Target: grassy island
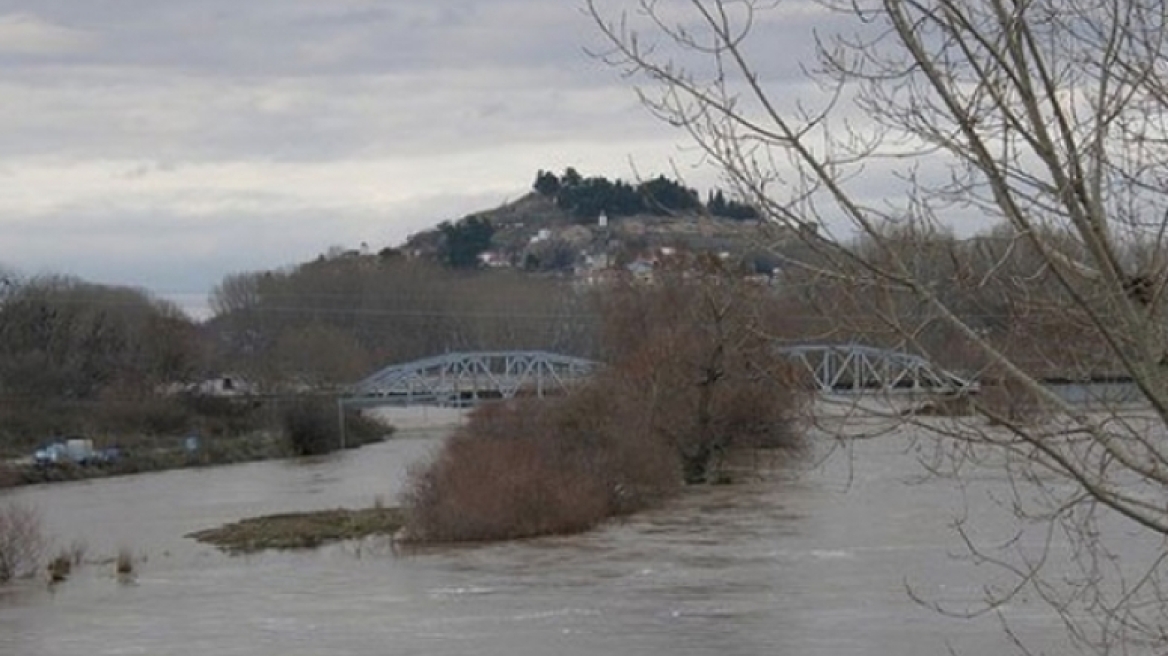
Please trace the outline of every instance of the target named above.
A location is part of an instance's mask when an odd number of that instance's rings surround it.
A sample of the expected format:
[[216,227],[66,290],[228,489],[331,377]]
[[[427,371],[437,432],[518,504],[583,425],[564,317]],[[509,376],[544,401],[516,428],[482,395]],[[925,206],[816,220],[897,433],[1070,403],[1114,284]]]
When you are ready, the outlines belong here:
[[216,528],[194,532],[185,536],[234,554],[252,553],[271,549],[282,550],[315,548],[327,543],[381,535],[391,536],[404,525],[404,514],[399,508],[375,507],[361,510],[340,509],[278,514],[245,519]]

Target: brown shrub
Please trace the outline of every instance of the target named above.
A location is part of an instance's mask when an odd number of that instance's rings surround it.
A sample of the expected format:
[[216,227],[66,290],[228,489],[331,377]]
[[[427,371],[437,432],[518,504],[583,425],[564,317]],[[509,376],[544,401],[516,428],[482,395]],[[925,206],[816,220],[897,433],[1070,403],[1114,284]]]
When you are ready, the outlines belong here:
[[433,462],[414,470],[402,500],[407,512],[407,534],[413,539],[439,542],[507,539],[583,531],[612,516],[634,511],[677,489],[680,470],[672,447],[628,421],[627,405],[613,404],[614,387],[599,380],[568,397],[551,400],[522,400],[483,406],[472,413],[466,426],[449,439]]
[[121,547],[115,559],[115,572],[118,576],[123,577],[132,575],[134,571],[134,558],[130,550],[125,547]]
[[149,390],[120,386],[113,386],[102,391],[88,419],[90,431],[107,432],[118,434],[136,433],[153,436],[159,435],[180,434],[189,429],[192,420],[191,415],[179,397],[158,395]]
[[382,440],[394,430],[353,410],[347,410],[345,416],[345,432],[343,438],[335,400],[328,398],[303,396],[284,399],[281,414],[282,432],[289,449],[297,456],[322,455],[336,451],[343,447],[354,448]]
[[70,576],[73,566],[73,561],[70,555],[67,551],[62,550],[49,562],[48,569],[49,578],[51,582],[56,583],[64,581]]
[[6,582],[12,579],[33,574],[37,569],[46,547],[46,542],[42,533],[40,516],[32,509],[13,503],[0,506],[0,583]]
[[428,541],[475,541],[519,538],[552,533],[567,533],[585,530],[607,517],[607,494],[598,481],[581,468],[545,454],[539,439],[523,437],[495,440],[460,434],[449,441],[436,460],[424,469],[414,472],[410,488],[404,500],[409,512],[406,531],[411,537]]
[[732,448],[794,447],[800,443],[791,423],[803,395],[791,383],[791,367],[775,352],[748,312],[754,297],[717,279],[681,277],[670,284],[616,290],[605,307],[609,367],[565,398],[508,402],[479,408],[429,465],[413,471],[402,500],[407,512],[406,535],[424,541],[470,541],[504,539],[586,530],[607,517],[640,509],[678,490],[682,483],[723,479],[722,458]]

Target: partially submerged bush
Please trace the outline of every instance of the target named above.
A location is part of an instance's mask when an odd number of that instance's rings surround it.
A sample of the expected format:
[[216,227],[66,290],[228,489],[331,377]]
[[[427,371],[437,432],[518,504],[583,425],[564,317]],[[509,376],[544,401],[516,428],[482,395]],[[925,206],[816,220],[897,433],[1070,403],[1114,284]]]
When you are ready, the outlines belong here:
[[190,533],[187,537],[213,545],[232,554],[252,553],[269,549],[299,549],[314,548],[330,542],[359,539],[371,536],[391,536],[403,526],[401,510],[378,505],[372,508],[359,510],[338,509],[308,512],[286,513],[249,518],[211,529]]
[[[342,438],[340,422],[336,403],[332,399],[308,397],[297,397],[286,401],[282,414],[283,433],[293,453],[300,456],[321,455],[342,449]],[[380,440],[392,432],[392,428],[354,412],[346,412],[344,442],[345,448],[352,448]]]
[[295,454],[304,456],[325,454],[339,449],[341,445],[341,435],[335,406],[317,399],[299,398],[289,403],[282,412],[284,434]]
[[48,571],[50,581],[54,583],[61,582],[67,579],[71,573],[74,564],[71,555],[68,551],[62,550],[49,562]]
[[677,487],[679,478],[669,447],[651,436],[640,440],[633,432],[622,436],[612,416],[588,407],[596,400],[592,392],[586,392],[572,397],[545,402],[528,400],[485,406],[472,414],[466,427],[453,436],[433,462],[413,472],[403,499],[407,512],[407,534],[411,539],[429,541],[477,541],[520,538],[553,533],[569,533],[585,530],[612,515],[628,512]]
[[689,483],[726,480],[721,458],[732,448],[797,447],[800,442],[792,424],[802,396],[790,379],[790,367],[772,348],[750,317],[729,313],[751,307],[733,286],[688,277],[678,284],[616,291],[607,310],[611,366],[564,399],[512,401],[479,409],[428,466],[413,471],[402,502],[408,512],[407,537],[425,541],[467,541],[505,539],[584,530],[608,517],[641,508]]
[[46,548],[46,542],[42,532],[40,515],[31,509],[14,503],[0,504],[0,584],[16,578],[32,575],[37,569]]
[[119,576],[124,577],[133,574],[134,568],[134,559],[131,551],[124,547],[119,549],[115,562],[115,573]]

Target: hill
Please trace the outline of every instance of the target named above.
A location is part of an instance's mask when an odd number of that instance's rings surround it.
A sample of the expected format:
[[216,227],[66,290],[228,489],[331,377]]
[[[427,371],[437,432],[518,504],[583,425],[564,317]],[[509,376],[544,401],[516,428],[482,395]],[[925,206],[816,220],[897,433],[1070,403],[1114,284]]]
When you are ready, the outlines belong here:
[[540,170],[532,191],[519,199],[493,209],[481,211],[411,236],[402,249],[414,257],[432,258],[454,268],[511,267],[531,271],[566,272],[626,265],[664,248],[731,255],[742,259],[755,258],[759,235],[758,213],[746,204],[726,200],[722,191],[711,192],[704,203],[698,193],[662,176],[637,185],[595,177],[585,178],[569,168],[562,177]]

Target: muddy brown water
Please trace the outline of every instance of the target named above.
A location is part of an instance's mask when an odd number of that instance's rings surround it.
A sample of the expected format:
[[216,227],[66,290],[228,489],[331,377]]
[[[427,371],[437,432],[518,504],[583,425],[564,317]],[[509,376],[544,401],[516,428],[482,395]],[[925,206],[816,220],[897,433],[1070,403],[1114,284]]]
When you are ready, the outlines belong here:
[[[7,496],[38,508],[59,545],[83,539],[93,561],[127,547],[139,558],[132,583],[115,579],[112,565],[88,565],[55,589],[35,580],[0,588],[0,654],[61,656],[196,655],[472,654],[513,656],[559,654],[876,655],[1007,654],[1008,643],[995,619],[949,619],[910,600],[906,586],[934,600],[975,600],[986,580],[981,571],[953,558],[961,545],[947,524],[974,499],[945,481],[918,481],[921,470],[904,438],[892,436],[856,443],[850,453],[779,470],[743,484],[695,490],[668,506],[582,535],[472,548],[448,548],[401,556],[382,540],[329,546],[318,551],[231,557],[182,537],[191,531],[266,512],[369,505],[378,494],[392,501],[409,465],[428,456],[440,439],[434,433],[405,436],[338,457],[307,462],[270,462],[24,489]],[[1061,654],[1061,629],[1042,606],[1012,608],[1016,627],[1036,645]]]

